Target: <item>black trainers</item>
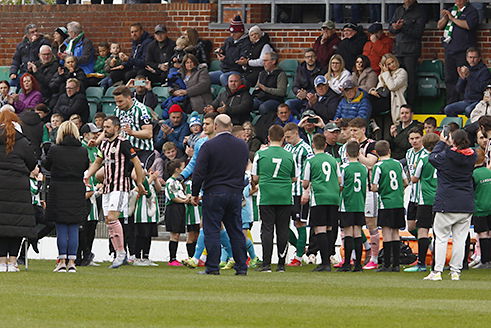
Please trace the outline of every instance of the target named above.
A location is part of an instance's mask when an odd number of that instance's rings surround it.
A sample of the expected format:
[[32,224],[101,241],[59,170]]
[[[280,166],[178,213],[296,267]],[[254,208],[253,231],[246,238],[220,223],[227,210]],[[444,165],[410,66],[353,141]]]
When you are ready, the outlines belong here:
[[378,272],[390,272],[392,271],[390,267],[381,266],[375,271]]
[[342,266],[335,271],[339,272],[347,272],[351,271],[351,266]]
[[391,270],[393,272],[400,272],[400,266],[393,266]]
[[265,265],[267,266],[262,266],[257,268],[256,271],[261,272],[272,272],[271,267],[270,265]]
[[311,271],[314,272],[331,272],[331,266],[329,265],[321,264],[319,265]]
[[353,272],[362,272],[363,270],[361,265],[355,265],[352,271]]
[[203,270],[205,271],[201,271],[197,272],[197,274],[202,275],[220,275],[220,272],[218,271],[209,271]]
[[285,272],[285,265],[283,264],[278,264],[276,271],[277,272]]

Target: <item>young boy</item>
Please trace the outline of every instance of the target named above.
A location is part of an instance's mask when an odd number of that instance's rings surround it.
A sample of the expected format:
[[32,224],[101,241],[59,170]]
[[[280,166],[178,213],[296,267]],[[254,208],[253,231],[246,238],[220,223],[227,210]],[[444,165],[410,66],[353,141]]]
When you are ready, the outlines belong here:
[[111,80],[110,74],[114,71],[119,71],[124,69],[123,63],[119,56],[121,49],[119,44],[114,42],[110,44],[110,53],[109,57],[105,60],[104,70],[108,75],[104,79],[100,81],[99,86],[106,88],[110,87],[113,83],[112,78]]
[[252,186],[259,185],[259,206],[262,223],[261,228],[261,237],[263,252],[263,265],[258,270],[262,272],[271,272],[271,262],[273,247],[273,234],[276,226],[277,245],[279,258],[277,272],[284,272],[287,249],[289,225],[292,207],[292,182],[296,181],[298,175],[297,168],[292,154],[282,148],[284,140],[284,131],[279,125],[273,125],[268,129],[269,147],[258,151],[254,159],[252,171]]
[[[187,233],[186,246],[188,257],[192,258],[195,253],[198,236],[200,232],[200,227],[202,214],[202,210],[201,205],[195,206],[190,203],[185,204],[185,213],[186,217],[185,221]],[[192,181],[188,179],[185,183],[185,192],[186,196],[191,196],[192,186]]]
[[481,253],[481,262],[473,267],[475,268],[491,268],[491,203],[489,200],[489,195],[491,195],[491,170],[484,166],[485,158],[484,151],[480,149],[476,150],[477,158],[473,175],[475,194],[475,211],[472,219],[474,226],[474,230],[478,235]]
[[292,230],[289,230],[289,241],[296,249],[296,254],[293,260],[287,266],[301,266],[307,240],[306,225],[309,212],[309,207],[306,199],[309,199],[306,195],[303,197],[304,193],[301,182],[301,174],[307,158],[313,155],[311,147],[306,142],[300,138],[298,127],[295,123],[287,123],[284,128],[284,136],[286,144],[284,148],[286,150],[293,154],[299,175],[296,181],[292,184],[293,206],[291,216],[298,234],[298,239]]
[[439,131],[435,130],[437,129],[437,122],[435,118],[433,117],[427,117],[424,121],[424,133],[426,134],[435,133],[439,135]]
[[160,193],[162,188],[159,179],[159,173],[156,171],[149,171],[146,175],[143,183],[146,193],[137,199],[134,213],[135,233],[136,238],[135,245],[136,261],[135,259],[134,265],[139,266],[159,266],[149,259],[149,255],[152,237],[158,237],[157,227],[157,223],[160,219],[160,214],[157,193]]
[[96,126],[98,128],[102,130],[103,126],[104,119],[106,118],[106,114],[103,112],[98,112],[94,114],[93,122]]
[[360,148],[358,142],[354,141],[349,141],[346,145],[346,151],[349,162],[341,165],[340,185],[341,189],[340,216],[340,225],[343,229],[344,235],[344,257],[343,266],[337,271],[345,272],[350,271],[351,264],[350,263],[352,252],[354,248],[356,258],[353,272],[357,272],[362,271],[361,259],[362,255],[362,232],[361,228],[365,223],[365,213],[364,215],[366,194],[368,182],[368,169],[362,164],[358,160]]
[[[429,154],[429,153],[423,146],[422,140],[423,136],[423,130],[418,127],[414,127],[409,131],[408,136],[408,140],[411,146],[411,148],[407,150],[405,158],[408,169],[408,176],[412,177],[414,174],[418,160],[423,156]],[[411,190],[410,193],[410,197],[407,210],[407,228],[410,233],[416,237],[418,237],[416,227],[416,213],[418,204],[418,200],[420,185],[418,182],[411,182],[410,185]]]
[[166,229],[170,234],[169,248],[170,258],[168,265],[171,266],[183,266],[177,259],[176,255],[177,253],[179,237],[181,233],[185,233],[185,205],[190,202],[191,197],[185,195],[183,187],[179,181],[177,180],[185,166],[184,162],[175,158],[168,164],[168,170],[171,175],[167,180],[165,187],[166,202],[165,217],[165,223]]
[[321,255],[322,263],[313,270],[315,272],[331,272],[330,257],[331,234],[326,233],[332,229],[333,221],[338,219],[339,191],[339,178],[340,174],[339,167],[335,158],[329,154],[323,152],[326,146],[326,139],[324,135],[320,134],[316,134],[313,138],[314,156],[306,160],[304,169],[302,186],[307,190],[310,188],[310,226],[314,227],[314,236],[316,245],[318,245]]
[[[379,196],[379,207],[378,224],[382,227],[384,254],[384,264],[376,271],[381,272],[399,272],[400,248],[400,242],[399,229],[406,227],[404,216],[404,189],[407,185],[407,177],[400,162],[391,158],[390,144],[384,140],[379,140],[375,146],[375,150],[379,157],[379,162],[374,165],[374,173],[372,179],[372,191],[378,192]],[[391,264],[391,255],[393,260]]]
[[45,142],[50,142],[55,143],[56,141],[56,136],[58,129],[58,128],[64,120],[62,116],[60,114],[56,113],[51,116],[50,123],[46,123],[45,128],[43,132],[43,136],[42,141]]
[[194,149],[194,146],[198,140],[202,137],[202,124],[199,116],[190,117],[189,126],[191,133],[192,134],[186,137],[184,143],[191,148]]
[[432,228],[434,219],[434,213],[432,209],[435,197],[437,184],[436,170],[428,160],[429,154],[433,149],[440,139],[435,133],[428,133],[423,138],[423,145],[427,153],[422,155],[417,162],[415,170],[411,177],[412,183],[419,183],[420,185],[417,199],[418,203],[416,215],[416,224],[418,240],[418,264],[412,267],[406,268],[404,272],[417,272],[426,271],[426,255],[430,244],[430,240],[428,234],[430,228]]
[[250,158],[247,166],[245,174],[245,181],[246,185],[243,191],[243,199],[244,197],[243,205],[241,213],[242,223],[242,227],[246,240],[246,248],[249,255],[250,260],[249,265],[250,268],[256,268],[257,264],[259,260],[256,255],[253,242],[251,233],[251,229],[253,224],[253,199],[252,195],[257,192],[257,186],[252,187],[251,182],[251,173],[252,163]]
[[100,42],[97,47],[98,51],[98,55],[95,62],[94,67],[93,73],[87,75],[88,79],[87,86],[99,86],[99,82],[106,77],[109,73],[105,69],[105,64],[110,55],[110,46],[108,42]]

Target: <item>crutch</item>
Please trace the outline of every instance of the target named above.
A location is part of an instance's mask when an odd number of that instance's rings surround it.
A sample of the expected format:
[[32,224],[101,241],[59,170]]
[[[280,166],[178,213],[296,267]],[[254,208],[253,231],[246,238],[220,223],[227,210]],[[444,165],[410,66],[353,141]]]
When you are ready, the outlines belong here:
[[19,249],[17,256],[17,259],[20,255],[22,246],[23,244],[25,248],[25,269],[27,272],[28,268],[28,254],[29,242],[27,238],[25,237],[24,236],[21,242],[21,246]]

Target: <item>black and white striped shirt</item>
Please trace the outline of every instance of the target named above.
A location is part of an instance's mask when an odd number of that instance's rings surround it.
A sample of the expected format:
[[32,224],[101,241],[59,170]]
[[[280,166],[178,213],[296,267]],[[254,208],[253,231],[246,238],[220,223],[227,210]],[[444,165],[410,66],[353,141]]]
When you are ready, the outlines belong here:
[[108,140],[104,140],[99,147],[98,157],[102,158],[104,165],[104,187],[103,192],[106,194],[115,191],[120,191],[129,192],[131,189],[131,183],[130,178],[133,167],[131,159],[137,156],[135,150],[129,141],[121,137],[117,137],[112,141]]

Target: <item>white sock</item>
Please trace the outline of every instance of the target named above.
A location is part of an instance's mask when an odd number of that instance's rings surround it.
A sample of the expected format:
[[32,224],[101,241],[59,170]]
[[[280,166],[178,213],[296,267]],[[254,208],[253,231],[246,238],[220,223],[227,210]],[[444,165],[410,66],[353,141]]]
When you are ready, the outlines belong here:
[[378,264],[378,258],[373,256],[371,256],[370,259],[370,261],[376,264]]

